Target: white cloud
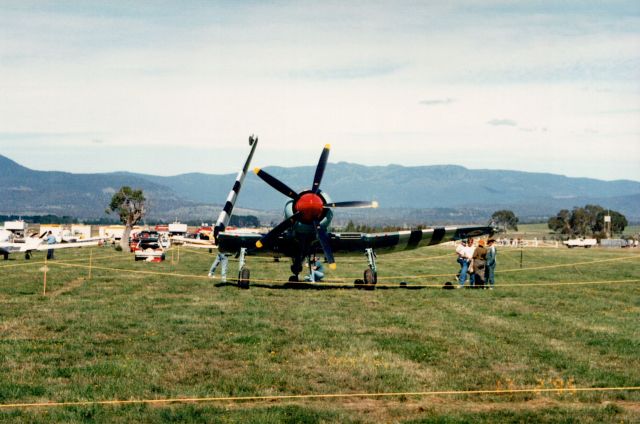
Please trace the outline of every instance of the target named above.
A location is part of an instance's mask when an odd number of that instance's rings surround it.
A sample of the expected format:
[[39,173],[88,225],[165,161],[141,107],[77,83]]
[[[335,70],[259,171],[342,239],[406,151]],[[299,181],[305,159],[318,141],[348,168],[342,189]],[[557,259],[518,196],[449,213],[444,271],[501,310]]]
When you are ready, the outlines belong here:
[[[628,153],[624,159],[639,162],[640,120],[637,112],[640,102],[638,17],[611,8],[597,13],[580,3],[568,4],[565,11],[548,2],[535,11],[529,6],[469,1],[447,4],[381,2],[369,5],[336,2],[311,6],[307,3],[231,4],[200,4],[164,9],[148,2],[131,9],[127,5],[35,3],[0,11],[0,92],[0,134],[40,134],[37,144],[55,156],[61,147],[99,149],[103,158],[115,158],[126,145],[174,153],[176,148],[215,153],[226,158],[216,171],[233,172],[238,166],[230,156],[244,154],[238,146],[252,131],[260,135],[263,164],[286,165],[313,164],[325,142],[333,144],[332,160],[381,164],[393,162],[411,164],[447,163],[514,168],[566,173],[566,162],[551,160],[540,152],[570,156],[574,175],[640,179],[640,172],[614,158],[602,161],[603,146]],[[155,173],[212,172],[208,161],[170,164]],[[26,155],[35,140],[16,145],[20,137],[0,137],[0,149]],[[135,158],[100,162],[106,170],[141,163]],[[601,161],[597,168],[589,165],[595,156]]]

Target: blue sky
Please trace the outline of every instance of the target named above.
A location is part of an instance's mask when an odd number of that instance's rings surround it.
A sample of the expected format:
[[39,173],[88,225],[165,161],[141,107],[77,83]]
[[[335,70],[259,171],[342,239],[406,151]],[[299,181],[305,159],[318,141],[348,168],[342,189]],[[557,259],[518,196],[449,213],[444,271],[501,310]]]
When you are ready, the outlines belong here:
[[253,165],[314,165],[324,144],[332,143],[331,161],[346,161],[372,165],[399,164],[408,166],[451,163],[473,168],[510,169],[600,178],[640,180],[640,4],[636,2],[551,1],[531,2],[472,1],[436,2],[395,1],[349,2],[211,2],[193,1],[115,2],[1,1],[0,6],[0,153],[34,169],[80,172],[104,172],[122,170],[168,175],[190,172],[236,172],[247,149],[247,136],[256,132],[261,140]]

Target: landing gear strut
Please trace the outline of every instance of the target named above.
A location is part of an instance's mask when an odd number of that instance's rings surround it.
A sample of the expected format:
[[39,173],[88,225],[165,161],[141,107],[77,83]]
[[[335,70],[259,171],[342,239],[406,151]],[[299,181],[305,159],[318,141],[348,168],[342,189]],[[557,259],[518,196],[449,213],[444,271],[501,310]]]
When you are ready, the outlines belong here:
[[293,258],[293,262],[290,268],[292,273],[292,274],[289,278],[289,282],[299,282],[299,275],[303,268],[302,265],[302,259],[300,258]]
[[371,290],[375,289],[375,285],[377,282],[377,277],[376,254],[372,248],[365,249],[365,254],[367,257],[369,267],[364,271],[363,280],[356,280],[355,283],[357,285],[362,285],[366,289]]
[[237,284],[239,288],[245,289],[249,289],[250,283],[250,270],[245,267],[246,262],[245,257],[247,249],[245,248],[241,248],[239,254],[239,268],[238,279]]

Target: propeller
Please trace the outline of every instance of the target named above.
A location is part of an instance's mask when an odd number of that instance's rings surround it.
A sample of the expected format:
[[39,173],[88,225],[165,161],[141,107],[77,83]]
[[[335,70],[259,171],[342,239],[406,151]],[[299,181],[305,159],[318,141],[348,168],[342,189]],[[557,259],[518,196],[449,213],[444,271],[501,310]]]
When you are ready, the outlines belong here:
[[366,201],[346,201],[344,202],[340,202],[328,203],[324,205],[325,207],[332,208],[350,207],[355,208],[377,208],[379,205],[377,201],[368,202]]
[[356,201],[351,201],[327,203],[324,197],[320,195],[320,187],[330,152],[330,146],[328,143],[323,149],[316,168],[311,189],[298,193],[275,177],[259,168],[255,168],[254,172],[269,185],[284,195],[292,199],[294,214],[276,226],[256,243],[256,247],[260,248],[272,242],[281,234],[293,227],[296,223],[300,223],[314,226],[316,235],[331,269],[336,269],[335,261],[330,242],[330,237],[325,228],[320,223],[325,216],[329,208],[353,207],[360,208],[370,207],[374,208],[378,207],[378,202]]
[[330,144],[326,144],[321,154],[315,173],[312,188],[312,192],[317,194],[320,191],[319,188],[326,166],[330,150]]
[[298,196],[296,192],[284,183],[282,182],[265,171],[264,171],[259,168],[255,168],[254,171],[258,177],[259,177],[272,187],[286,196],[290,198],[295,200]]
[[316,230],[317,237],[323,249],[324,254],[327,261],[331,269],[336,269],[335,259],[334,258],[330,243],[330,239],[327,233],[325,228],[322,227],[318,221],[314,221],[314,225]]
[[287,230],[294,225],[297,219],[301,212],[297,212],[287,219],[283,221],[275,227],[268,233],[256,242],[256,247],[260,248],[264,245],[269,243],[278,236],[282,233]]

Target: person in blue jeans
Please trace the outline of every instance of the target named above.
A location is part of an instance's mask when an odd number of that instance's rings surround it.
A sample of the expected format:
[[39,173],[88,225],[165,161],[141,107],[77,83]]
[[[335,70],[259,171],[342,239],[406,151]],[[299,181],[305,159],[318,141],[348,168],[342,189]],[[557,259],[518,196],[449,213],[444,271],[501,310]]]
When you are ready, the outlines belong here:
[[456,247],[456,252],[458,256],[457,261],[461,267],[459,277],[459,284],[456,288],[463,288],[467,278],[468,270],[471,260],[469,256],[469,251],[466,240],[461,240],[461,244]]
[[316,255],[312,259],[310,275],[305,277],[305,281],[315,282],[320,281],[324,278],[324,268],[322,263]]
[[495,284],[495,277],[496,257],[497,253],[495,245],[495,239],[489,239],[487,243],[487,251],[486,260],[485,277],[486,283],[488,288],[492,290]]
[[221,264],[221,282],[226,282],[226,278],[228,262],[228,259],[226,254],[219,252],[218,253],[209,271],[208,276],[210,278],[214,278],[214,274],[218,266]]

